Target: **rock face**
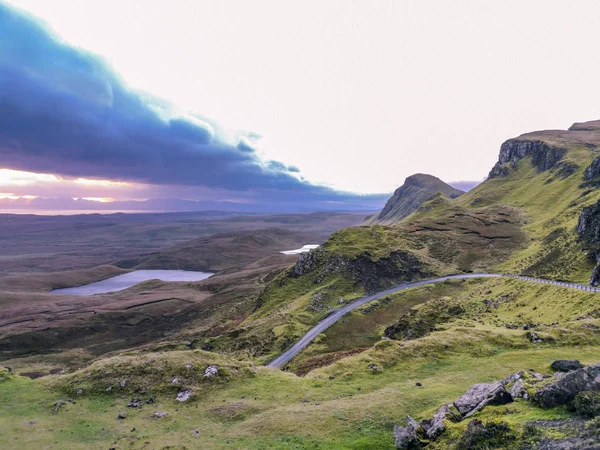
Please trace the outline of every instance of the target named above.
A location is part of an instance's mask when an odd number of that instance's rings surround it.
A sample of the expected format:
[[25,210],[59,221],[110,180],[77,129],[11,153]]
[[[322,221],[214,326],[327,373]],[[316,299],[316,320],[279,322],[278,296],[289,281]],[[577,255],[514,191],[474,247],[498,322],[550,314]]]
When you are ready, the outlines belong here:
[[[578,219],[577,230],[580,240],[583,246],[587,251],[590,259],[600,263],[600,200],[595,204],[583,208]],[[600,266],[597,266],[592,273],[590,280],[590,285],[597,286],[600,282]]]
[[463,416],[467,417],[475,412],[479,411],[488,405],[502,405],[513,401],[512,397],[506,390],[501,381],[488,384],[483,383],[474,385],[462,396],[455,400],[454,405]]
[[597,265],[594,269],[590,278],[590,285],[596,287],[600,284],[600,265]]
[[528,156],[532,156],[532,163],[537,169],[538,173],[554,168],[566,153],[567,149],[549,146],[546,142],[535,140],[526,140],[512,139],[503,143],[500,150],[499,159],[488,175],[489,178],[502,177],[507,176],[509,172],[508,168],[505,164],[510,163],[513,168],[516,167],[518,161]]
[[368,255],[361,255],[347,262],[345,270],[347,274],[356,282],[364,285],[366,293],[374,293],[388,288],[392,286],[396,280],[410,281],[420,278],[426,278],[432,275],[422,266],[418,258],[412,253],[401,251],[395,251],[385,258],[381,258],[374,263]]
[[414,212],[428,199],[433,195],[439,192],[451,198],[456,198],[465,192],[456,189],[437,178],[433,176],[425,174],[416,174],[407,178],[402,186],[397,189],[381,211],[377,214],[366,219],[364,223],[368,225],[375,224],[392,224],[401,220]]
[[583,177],[585,181],[591,181],[600,177],[600,156],[594,159],[590,165],[586,168],[584,173],[584,177]]
[[316,250],[311,250],[311,251],[304,253],[299,254],[298,260],[293,269],[293,275],[297,276],[301,276],[309,272],[315,268],[316,264],[318,251]]
[[352,258],[330,254],[322,248],[318,248],[307,253],[301,254],[296,264],[288,274],[291,277],[298,277],[314,271],[317,276],[312,280],[317,285],[326,275],[341,274],[364,286],[367,293],[374,293],[388,288],[400,281],[410,281],[421,278],[426,278],[432,275],[421,263],[415,255],[409,252],[399,251],[392,252],[389,256],[373,261],[369,255],[365,253]]
[[551,368],[556,371],[561,372],[567,372],[580,369],[584,367],[578,360],[556,360],[551,364]]
[[577,230],[580,239],[584,245],[590,252],[592,257],[597,258],[597,254],[600,247],[600,200],[596,204],[583,208],[578,219]]
[[577,394],[584,391],[600,391],[600,363],[593,366],[582,368],[568,373],[557,380],[536,392],[533,398],[537,402],[544,408],[549,408],[567,404],[574,400]]

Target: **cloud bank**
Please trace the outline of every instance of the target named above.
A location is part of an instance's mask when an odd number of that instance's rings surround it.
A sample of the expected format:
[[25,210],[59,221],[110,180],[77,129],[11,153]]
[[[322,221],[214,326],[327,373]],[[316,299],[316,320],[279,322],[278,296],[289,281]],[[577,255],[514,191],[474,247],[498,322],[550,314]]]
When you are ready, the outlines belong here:
[[345,203],[378,206],[386,196],[363,196],[335,191],[303,180],[297,168],[278,161],[264,161],[256,153],[253,142],[257,135],[253,133],[232,140],[207,118],[181,113],[166,102],[130,89],[102,58],[61,42],[50,31],[27,15],[0,4],[0,143],[0,167],[39,173],[50,173],[66,177],[80,177],[132,182],[152,185],[193,187],[232,191],[244,196],[243,192],[262,193],[261,201],[288,199],[296,202]]

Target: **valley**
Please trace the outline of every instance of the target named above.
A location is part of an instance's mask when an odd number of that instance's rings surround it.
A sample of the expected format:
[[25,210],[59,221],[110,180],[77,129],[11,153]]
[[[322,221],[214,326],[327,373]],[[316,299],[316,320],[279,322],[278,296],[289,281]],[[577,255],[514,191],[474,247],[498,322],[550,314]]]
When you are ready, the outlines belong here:
[[[1,278],[0,347],[3,369],[0,445],[34,448],[41,442],[54,442],[55,448],[300,448],[353,449],[418,448],[445,449],[540,449],[587,448],[599,439],[598,416],[582,416],[584,400],[593,403],[598,386],[591,380],[584,386],[568,380],[593,372],[600,361],[599,226],[598,203],[600,121],[574,125],[568,130],[529,133],[506,141],[487,180],[465,194],[451,189],[440,180],[420,174],[407,179],[380,213],[248,216],[165,223],[118,223],[114,236],[93,222],[89,232],[82,224],[82,242],[74,238],[71,251],[47,242],[49,234],[60,236],[61,231],[32,233],[22,258],[6,258]],[[188,270],[215,272],[206,280],[181,282],[147,281],[115,293],[82,297],[47,293],[52,289],[77,286],[134,270]],[[471,409],[455,410],[467,393],[492,386],[501,399],[479,398]],[[556,385],[579,390],[566,400],[549,405],[539,392],[552,392]],[[562,375],[554,369],[557,360],[578,360],[577,369]],[[441,431],[429,434],[436,412],[450,404],[439,422]],[[84,238],[93,245],[94,260],[87,260]],[[309,244],[319,245],[304,253],[283,254]],[[76,225],[51,225],[69,235]],[[6,243],[5,247],[17,254],[18,244]],[[57,271],[48,270],[54,257]]]

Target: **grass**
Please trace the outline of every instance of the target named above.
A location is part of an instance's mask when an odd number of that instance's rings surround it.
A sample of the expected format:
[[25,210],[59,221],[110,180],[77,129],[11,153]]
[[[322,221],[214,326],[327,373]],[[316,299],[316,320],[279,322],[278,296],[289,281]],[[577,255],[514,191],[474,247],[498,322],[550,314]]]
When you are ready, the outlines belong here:
[[[121,392],[76,396],[74,404],[68,403],[53,414],[54,405],[57,400],[66,398],[64,392],[53,387],[57,381],[30,380],[19,377],[2,384],[0,418],[0,447],[39,448],[45,445],[60,449],[97,448],[149,448],[172,446],[176,448],[197,448],[200,441],[205,448],[236,448],[245,449],[278,448],[338,448],[393,448],[391,432],[394,423],[403,423],[406,412],[419,419],[427,417],[440,405],[452,401],[475,383],[500,379],[509,373],[531,366],[548,374],[551,360],[572,356],[572,349],[564,348],[512,350],[490,356],[449,355],[440,357],[416,355],[373,375],[362,362],[350,357],[353,363],[333,379],[328,379],[331,373],[338,373],[329,368],[305,378],[264,368],[253,368],[254,376],[241,379],[232,379],[222,386],[209,390],[200,398],[181,404],[174,401],[172,395],[157,394],[156,403],[137,409],[125,408],[130,396],[121,399]],[[597,362],[600,346],[580,347],[577,355],[583,363]],[[527,419],[561,416],[561,411],[548,412],[535,410],[528,412]],[[246,405],[241,412],[233,416],[222,413],[242,403]],[[163,419],[153,419],[152,414],[157,411],[168,413]],[[118,420],[117,415],[123,411],[127,413],[127,419]],[[491,414],[495,408],[490,408],[485,412]],[[424,385],[417,388],[416,381]]]

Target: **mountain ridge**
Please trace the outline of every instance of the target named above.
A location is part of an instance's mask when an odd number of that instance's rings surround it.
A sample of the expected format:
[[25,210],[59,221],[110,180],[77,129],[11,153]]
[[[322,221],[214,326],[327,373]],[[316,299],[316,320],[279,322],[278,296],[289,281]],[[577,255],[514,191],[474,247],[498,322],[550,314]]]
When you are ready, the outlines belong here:
[[400,221],[414,212],[428,199],[434,195],[440,193],[450,198],[456,198],[465,192],[449,185],[438,178],[429,174],[417,173],[406,178],[404,184],[395,190],[393,194],[388,200],[382,210],[377,214],[367,217],[362,225],[372,225],[376,224],[389,225]]

